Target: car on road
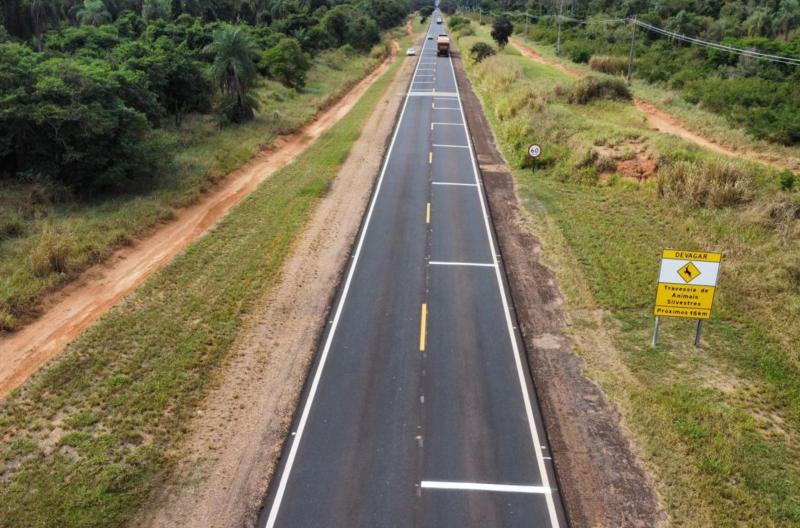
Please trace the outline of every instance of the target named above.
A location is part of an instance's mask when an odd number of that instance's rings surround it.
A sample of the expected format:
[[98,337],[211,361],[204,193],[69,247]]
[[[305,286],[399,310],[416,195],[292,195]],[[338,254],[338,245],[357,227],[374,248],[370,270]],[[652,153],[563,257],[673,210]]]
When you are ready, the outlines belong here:
[[433,35],[428,35],[427,38],[429,40],[433,40]]
[[407,49],[406,54],[408,56],[414,56],[416,55],[416,51],[415,48],[412,47]]

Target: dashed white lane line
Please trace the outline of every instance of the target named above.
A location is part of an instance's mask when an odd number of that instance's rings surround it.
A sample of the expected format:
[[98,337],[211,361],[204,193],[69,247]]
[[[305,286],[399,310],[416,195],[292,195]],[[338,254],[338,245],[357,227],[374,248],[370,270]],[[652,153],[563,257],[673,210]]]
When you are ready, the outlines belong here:
[[461,145],[441,144],[432,144],[433,147],[446,148],[457,148],[468,149],[471,148],[467,145]]
[[[484,224],[492,254],[497,282],[501,297],[507,327],[512,347],[513,358],[517,372],[534,451],[542,481],[543,487],[550,488],[547,470],[543,457],[542,446],[533,414],[530,393],[522,365],[521,357],[511,318],[510,310],[499,266],[498,267],[496,246],[490,225],[484,193],[480,186],[480,177],[474,153],[470,147],[470,155],[475,182],[478,186],[481,207],[484,218]],[[469,130],[466,120],[453,64],[452,57],[448,57],[456,92],[459,96],[458,100],[459,108],[468,143],[472,146]],[[545,497],[550,520],[551,528],[560,528],[560,523],[556,511],[552,493],[547,493]]]
[[451,186],[472,187],[477,187],[477,185],[473,183],[465,183],[449,182],[435,181],[431,183],[433,184],[431,185]]
[[429,261],[429,265],[448,266],[455,266],[478,267],[495,267],[495,264],[491,263],[464,262],[454,261]]
[[439,481],[420,481],[420,487],[424,489],[454,490],[469,491],[482,491],[512,493],[545,494],[551,494],[552,490],[548,487],[542,486],[524,485],[498,484],[471,482]]

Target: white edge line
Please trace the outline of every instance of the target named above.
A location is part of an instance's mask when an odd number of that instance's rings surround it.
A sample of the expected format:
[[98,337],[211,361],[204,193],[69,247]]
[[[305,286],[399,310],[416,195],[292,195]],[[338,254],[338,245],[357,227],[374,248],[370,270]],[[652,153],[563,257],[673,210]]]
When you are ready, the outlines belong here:
[[483,267],[494,267],[497,265],[493,263],[481,263],[469,262],[447,261],[429,261],[429,265],[450,266],[460,266]]
[[426,489],[457,490],[482,491],[516,493],[543,494],[551,494],[553,490],[544,486],[522,485],[497,484],[470,482],[438,481],[420,481],[420,487]]
[[[410,85],[384,162],[356,249],[336,311],[308,394],[288,456],[281,475],[277,491],[271,507],[269,516],[265,528],[274,528],[277,517],[286,487],[311,408],[338,324],[365,238],[391,155],[403,118],[409,99],[408,94],[411,90]],[[414,77],[419,67],[419,60],[414,73]],[[427,43],[426,39],[423,49]]]
[[[510,315],[510,311],[503,284],[500,268],[497,264],[497,251],[490,225],[483,190],[480,186],[480,179],[472,145],[469,130],[461,101],[461,97],[451,55],[449,61],[454,81],[463,123],[470,148],[470,156],[474,175],[478,189],[481,207],[484,219],[484,223],[492,251],[492,257],[495,264],[495,272],[505,313],[505,317],[511,342],[521,390],[535,452],[543,486],[550,488],[548,473],[542,455],[541,445],[537,429],[534,421],[529,392],[522,367],[520,354]],[[552,528],[559,528],[560,524],[556,513],[552,493],[545,495]]]

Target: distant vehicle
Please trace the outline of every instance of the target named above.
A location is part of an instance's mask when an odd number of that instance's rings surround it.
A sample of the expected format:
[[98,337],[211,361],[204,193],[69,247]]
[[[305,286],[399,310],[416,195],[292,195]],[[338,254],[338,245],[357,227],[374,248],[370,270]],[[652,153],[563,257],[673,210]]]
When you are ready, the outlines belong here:
[[449,36],[445,34],[440,34],[437,39],[437,56],[449,56],[450,44],[450,40]]
[[407,49],[406,54],[408,56],[414,56],[416,55],[416,51],[415,48],[412,47]]
[[442,18],[441,17],[437,17],[436,20],[436,24],[442,24],[443,22]]
[[428,35],[427,38],[429,40],[433,40],[433,36],[432,35]]

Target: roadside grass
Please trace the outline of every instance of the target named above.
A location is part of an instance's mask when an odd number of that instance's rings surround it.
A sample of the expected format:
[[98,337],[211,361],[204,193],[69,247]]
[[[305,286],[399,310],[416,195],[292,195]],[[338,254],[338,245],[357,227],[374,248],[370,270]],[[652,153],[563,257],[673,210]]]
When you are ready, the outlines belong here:
[[[256,93],[262,108],[253,121],[237,126],[220,127],[215,116],[192,115],[188,117],[179,129],[171,127],[155,132],[171,152],[164,152],[165,164],[162,171],[134,192],[121,195],[78,199],[65,188],[38,183],[24,184],[0,181],[0,333],[17,328],[35,312],[37,302],[44,293],[57,289],[89,266],[105,259],[117,248],[127,245],[159,224],[172,218],[175,208],[190,204],[227,174],[244,164],[279,135],[296,130],[330,105],[385,58],[391,38],[406,38],[403,30],[395,30],[369,55],[348,53],[341,49],[321,53],[314,60],[303,92],[298,92],[266,79],[262,81]],[[62,254],[63,266],[48,266],[49,259],[35,261],[30,257],[37,254],[47,256],[56,240]]]
[[255,302],[278,278],[281,265],[316,204],[324,196],[367,119],[404,60],[402,56],[370,88],[349,113],[288,166],[274,174],[208,232],[76,340],[63,353],[0,403],[0,527],[106,527],[123,525],[171,469],[176,446],[186,433],[186,426],[230,350],[244,317]]
[[[723,116],[704,109],[698,105],[687,102],[678,91],[658,86],[636,78],[634,69],[634,76],[632,91],[636,97],[676,117],[690,130],[704,137],[737,151],[755,152],[765,160],[794,163],[794,171],[800,170],[800,147],[791,147],[756,139],[749,135],[744,129],[735,127]],[[554,46],[534,40],[525,36],[523,32],[517,32],[513,37],[536,51],[549,60],[556,61],[584,74],[597,73],[586,64],[574,62],[565,57],[556,55]]]
[[[512,168],[531,229],[543,240],[545,261],[555,270],[565,295],[578,353],[586,360],[586,374],[598,382],[617,407],[655,481],[671,524],[683,526],[797,526],[800,522],[800,324],[800,244],[799,195],[779,190],[775,171],[755,163],[715,155],[675,137],[648,130],[644,117],[629,101],[601,100],[579,105],[566,102],[575,81],[567,75],[507,51],[477,64],[465,64],[503,153]],[[661,248],[717,249],[725,253],[714,316],[703,328],[703,348],[692,347],[693,321],[663,320],[659,347],[651,350],[652,308]],[[689,164],[700,173],[700,185],[711,185],[715,171],[729,170],[748,185],[752,194],[743,201],[732,200],[711,206],[659,194],[659,181],[668,169]],[[523,153],[530,142],[541,143],[544,153],[533,174]],[[486,28],[472,24],[475,35],[458,41],[462,50],[478,39],[489,41]],[[637,178],[629,175],[626,162],[652,170]],[[612,347],[594,346],[606,335]],[[517,98],[527,101],[523,106],[511,104]],[[536,93],[536,100],[519,95]]]

